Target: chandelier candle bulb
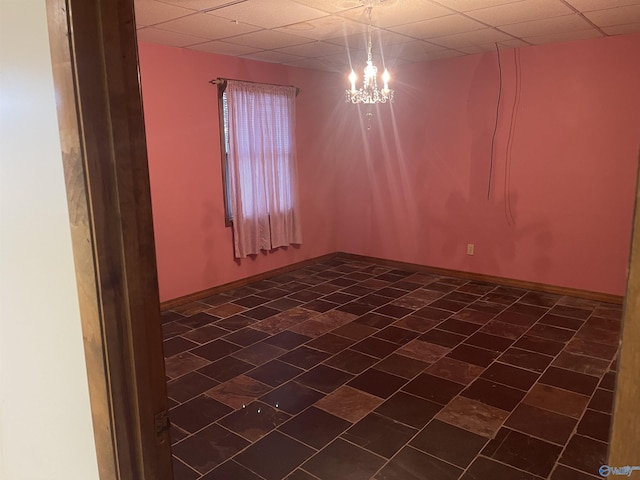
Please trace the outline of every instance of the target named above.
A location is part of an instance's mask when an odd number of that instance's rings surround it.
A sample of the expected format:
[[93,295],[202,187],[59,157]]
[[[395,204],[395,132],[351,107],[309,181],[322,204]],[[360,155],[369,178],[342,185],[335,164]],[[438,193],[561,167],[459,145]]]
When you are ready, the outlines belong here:
[[387,69],[386,68],[382,76],[382,77],[384,84],[384,90],[387,91],[389,90],[388,85],[390,79],[390,75]]
[[356,83],[357,77],[354,71],[352,70],[349,76],[349,79],[351,83],[351,92],[355,92],[356,90]]

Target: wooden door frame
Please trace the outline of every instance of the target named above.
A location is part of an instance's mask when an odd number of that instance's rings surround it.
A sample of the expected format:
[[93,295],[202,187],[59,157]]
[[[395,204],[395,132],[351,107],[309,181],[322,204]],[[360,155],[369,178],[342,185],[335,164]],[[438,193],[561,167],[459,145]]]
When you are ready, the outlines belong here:
[[171,480],[172,468],[157,275],[145,133],[139,81],[136,31],[133,0],[47,0],[47,15],[70,224],[99,474],[102,480]]

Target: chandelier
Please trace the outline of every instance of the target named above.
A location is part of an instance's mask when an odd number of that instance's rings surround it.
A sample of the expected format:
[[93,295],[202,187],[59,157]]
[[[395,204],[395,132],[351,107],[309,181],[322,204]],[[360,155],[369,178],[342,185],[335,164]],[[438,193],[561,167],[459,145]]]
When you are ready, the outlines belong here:
[[390,77],[389,72],[385,69],[382,75],[383,88],[378,90],[377,79],[377,67],[373,64],[372,57],[372,46],[371,33],[372,29],[371,20],[371,11],[376,0],[367,0],[368,5],[366,9],[366,13],[368,18],[367,41],[367,61],[364,70],[363,86],[356,90],[356,84],[357,76],[352,68],[349,78],[351,84],[351,88],[346,90],[346,102],[356,104],[371,104],[393,102],[394,91],[388,88]]

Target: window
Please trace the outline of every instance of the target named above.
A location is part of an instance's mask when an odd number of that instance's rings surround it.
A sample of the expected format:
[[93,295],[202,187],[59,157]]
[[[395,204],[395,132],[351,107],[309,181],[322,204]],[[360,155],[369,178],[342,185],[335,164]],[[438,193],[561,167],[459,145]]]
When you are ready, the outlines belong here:
[[233,230],[235,257],[242,258],[260,251],[302,242],[297,203],[297,186],[295,136],[295,88],[229,80],[220,86],[220,106],[225,188],[225,204],[227,220],[231,222]]

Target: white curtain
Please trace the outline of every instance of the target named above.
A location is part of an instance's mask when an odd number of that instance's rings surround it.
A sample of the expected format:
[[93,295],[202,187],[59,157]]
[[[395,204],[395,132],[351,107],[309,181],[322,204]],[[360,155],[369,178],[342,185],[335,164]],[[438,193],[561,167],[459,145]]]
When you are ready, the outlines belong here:
[[228,111],[228,150],[229,177],[235,256],[241,258],[278,247],[302,243],[302,239],[297,202],[297,181],[295,131],[295,88],[229,80],[225,91]]

